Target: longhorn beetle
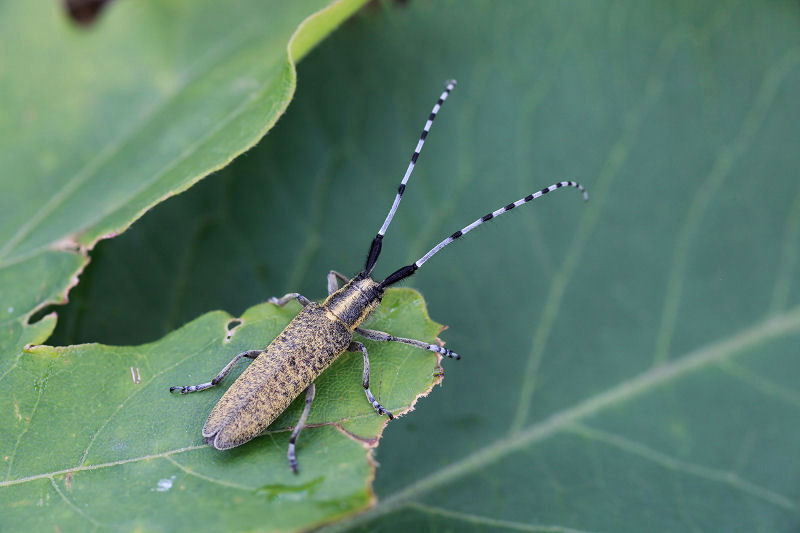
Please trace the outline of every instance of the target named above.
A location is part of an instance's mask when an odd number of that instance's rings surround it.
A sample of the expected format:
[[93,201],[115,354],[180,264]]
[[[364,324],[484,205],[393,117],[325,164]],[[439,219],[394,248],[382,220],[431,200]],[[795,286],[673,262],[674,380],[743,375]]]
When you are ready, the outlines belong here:
[[[288,458],[291,469],[297,474],[295,443],[305,424],[315,393],[314,380],[345,351],[360,351],[363,355],[363,387],[367,398],[379,415],[394,416],[375,399],[370,389],[370,377],[368,353],[363,343],[353,340],[354,333],[373,341],[400,342],[456,359],[461,357],[451,350],[419,340],[396,337],[388,333],[359,327],[379,305],[385,289],[411,275],[429,259],[450,243],[484,223],[512,209],[561,187],[575,187],[583,193],[584,200],[588,199],[587,193],[579,183],[572,181],[558,182],[487,214],[444,239],[414,263],[400,268],[379,283],[371,278],[371,274],[381,251],[382,240],[397,209],[424,142],[439,110],[457,82],[450,80],[439,98],[427,120],[385,221],[371,244],[363,271],[350,280],[336,271],[330,271],[327,278],[329,297],[321,304],[311,301],[299,293],[289,293],[280,298],[269,298],[270,303],[282,306],[295,298],[304,308],[265,349],[246,351],[235,356],[211,381],[197,385],[169,387],[171,391],[179,390],[182,394],[204,390],[219,384],[242,357],[254,360],[225,393],[211,412],[201,432],[206,443],[220,450],[236,447],[258,436],[277,418],[301,392],[305,390],[305,407],[289,441]],[[346,284],[341,288],[337,287],[339,279]]]

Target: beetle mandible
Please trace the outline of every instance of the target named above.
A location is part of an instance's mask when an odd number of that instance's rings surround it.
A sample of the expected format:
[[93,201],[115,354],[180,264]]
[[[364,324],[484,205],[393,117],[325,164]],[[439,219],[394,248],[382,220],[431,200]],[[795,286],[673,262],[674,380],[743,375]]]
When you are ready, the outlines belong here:
[[[394,336],[388,333],[359,327],[379,305],[385,289],[411,275],[442,248],[482,224],[512,209],[561,187],[575,187],[583,193],[584,201],[589,197],[579,182],[561,181],[487,214],[444,239],[414,263],[400,268],[378,283],[370,276],[381,252],[382,240],[396,211],[427,135],[440,108],[456,84],[456,80],[450,80],[430,113],[385,221],[371,244],[363,271],[350,279],[335,271],[328,273],[328,298],[319,305],[298,293],[289,293],[280,298],[269,298],[270,302],[282,306],[295,299],[303,306],[302,310],[265,349],[248,351],[238,354],[209,382],[190,386],[170,387],[170,392],[178,390],[183,394],[207,389],[220,383],[240,359],[247,358],[254,360],[222,396],[211,412],[202,430],[205,442],[219,450],[229,449],[245,443],[262,433],[289,405],[302,391],[306,392],[303,412],[290,438],[287,455],[291,469],[298,473],[295,445],[298,436],[305,424],[315,393],[314,380],[345,351],[361,351],[363,355],[363,387],[367,398],[379,415],[387,415],[390,420],[394,416],[378,402],[370,390],[369,354],[362,343],[353,340],[354,333],[373,341],[399,342],[457,359],[461,357],[451,350],[422,341]],[[346,282],[343,287],[338,288],[338,281]]]

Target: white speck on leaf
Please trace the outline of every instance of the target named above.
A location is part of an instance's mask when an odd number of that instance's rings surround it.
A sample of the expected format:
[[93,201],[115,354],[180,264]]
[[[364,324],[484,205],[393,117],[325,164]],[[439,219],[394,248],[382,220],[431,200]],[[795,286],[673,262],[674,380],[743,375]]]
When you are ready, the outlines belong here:
[[8,313],[13,313],[14,309],[14,307],[8,307]]
[[165,478],[159,480],[155,489],[150,489],[160,492],[165,492],[171,489],[173,484],[173,480],[175,479],[175,476],[171,476],[169,479]]

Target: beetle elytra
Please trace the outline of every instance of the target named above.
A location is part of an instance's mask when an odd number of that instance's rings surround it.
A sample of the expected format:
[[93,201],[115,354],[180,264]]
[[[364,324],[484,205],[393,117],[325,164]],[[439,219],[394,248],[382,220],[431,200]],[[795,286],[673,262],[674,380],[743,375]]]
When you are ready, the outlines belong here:
[[[295,299],[303,306],[302,310],[265,349],[246,351],[235,356],[211,381],[197,385],[169,388],[184,393],[200,391],[219,384],[242,357],[254,360],[227,390],[210,413],[202,431],[206,443],[220,450],[236,447],[258,436],[278,417],[301,392],[305,391],[305,408],[290,438],[287,453],[290,467],[297,474],[295,443],[305,424],[315,393],[314,380],[345,351],[360,351],[363,355],[364,370],[362,384],[367,398],[378,414],[394,418],[375,398],[370,389],[369,357],[364,344],[353,340],[354,334],[373,341],[399,342],[458,359],[459,355],[451,350],[419,340],[397,337],[388,333],[359,327],[378,306],[385,289],[411,275],[442,248],[482,224],[512,209],[559,188],[572,187],[579,189],[587,200],[587,193],[579,183],[572,181],[561,181],[487,214],[445,238],[418,260],[397,270],[380,282],[370,277],[380,254],[383,238],[394,216],[428,133],[437,114],[456,82],[451,79],[430,113],[385,221],[370,246],[364,269],[351,280],[335,271],[328,273],[328,298],[321,303],[316,303],[297,293],[290,293],[268,301],[281,306]],[[340,289],[338,281],[346,282]]]

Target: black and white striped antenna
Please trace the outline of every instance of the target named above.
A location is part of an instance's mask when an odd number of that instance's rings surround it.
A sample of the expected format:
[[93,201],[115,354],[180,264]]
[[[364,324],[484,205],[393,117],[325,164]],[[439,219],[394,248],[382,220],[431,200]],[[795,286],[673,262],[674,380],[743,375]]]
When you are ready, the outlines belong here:
[[413,170],[423,145],[434,120],[442,105],[456,84],[456,80],[449,80],[444,91],[440,96],[433,108],[423,129],[404,176],[399,187],[394,201],[386,218],[377,235],[372,242],[365,265],[364,273],[368,275],[371,273],[380,254],[382,245],[382,240],[395,214],[405,189],[407,183]]
[[556,183],[485,215],[459,230],[440,242],[414,263],[401,268],[391,274],[378,285],[382,288],[389,286],[411,275],[434,255],[449,244],[460,237],[486,222],[510,210],[533,200],[559,188],[566,187],[574,187],[581,191],[583,195],[584,201],[588,201],[588,195],[582,185],[574,181],[563,181]]

